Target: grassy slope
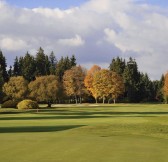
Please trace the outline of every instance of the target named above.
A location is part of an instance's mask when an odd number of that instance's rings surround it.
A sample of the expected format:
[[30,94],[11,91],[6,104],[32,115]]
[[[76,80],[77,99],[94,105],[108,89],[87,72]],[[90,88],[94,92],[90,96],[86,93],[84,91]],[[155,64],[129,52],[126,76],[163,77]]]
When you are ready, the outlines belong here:
[[0,161],[7,162],[56,162],[128,162],[168,162],[168,105],[136,105],[110,105],[95,107],[82,106],[78,107],[73,107],[67,106],[63,108],[59,107],[57,109],[47,110],[41,110],[38,114],[34,111],[22,112],[11,109],[4,113],[4,110],[0,110]]

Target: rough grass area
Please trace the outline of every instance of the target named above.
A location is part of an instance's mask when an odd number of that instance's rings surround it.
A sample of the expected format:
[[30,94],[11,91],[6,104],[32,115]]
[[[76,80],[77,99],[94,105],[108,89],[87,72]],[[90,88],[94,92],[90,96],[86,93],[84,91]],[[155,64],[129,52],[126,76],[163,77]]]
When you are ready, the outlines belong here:
[[168,105],[164,105],[158,104],[154,105],[150,104],[137,104],[131,105],[127,104],[111,105],[92,105],[86,104],[84,105],[55,105],[55,108],[49,109],[41,108],[38,113],[34,110],[0,109],[0,161],[5,162],[38,162],[36,161],[45,162],[168,162]]

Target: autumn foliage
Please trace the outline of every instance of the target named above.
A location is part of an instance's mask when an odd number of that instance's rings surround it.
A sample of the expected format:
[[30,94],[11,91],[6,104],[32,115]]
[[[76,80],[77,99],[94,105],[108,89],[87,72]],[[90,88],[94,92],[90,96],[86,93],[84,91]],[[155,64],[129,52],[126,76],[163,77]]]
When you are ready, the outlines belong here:
[[165,76],[164,83],[163,91],[164,93],[166,103],[168,103],[168,71]]
[[85,85],[94,98],[95,98],[96,101],[96,103],[98,98],[103,99],[103,104],[105,101],[105,99],[110,99],[111,97],[114,101],[115,102],[118,97],[124,93],[125,87],[124,89],[124,84],[123,80],[121,76],[115,72],[109,71],[111,70],[103,69],[102,69],[96,65],[94,65],[88,72],[86,77],[85,78]]

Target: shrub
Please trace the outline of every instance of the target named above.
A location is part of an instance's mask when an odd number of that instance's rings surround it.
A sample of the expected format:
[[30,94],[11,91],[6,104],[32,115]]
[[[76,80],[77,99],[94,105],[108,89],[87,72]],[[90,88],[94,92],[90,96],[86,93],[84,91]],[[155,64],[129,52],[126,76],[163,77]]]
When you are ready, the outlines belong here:
[[17,102],[12,100],[7,100],[9,101],[5,101],[1,106],[1,108],[16,108],[16,107],[18,103]]
[[17,106],[18,109],[37,109],[39,107],[37,102],[36,101],[28,100],[24,100],[20,102],[19,102]]

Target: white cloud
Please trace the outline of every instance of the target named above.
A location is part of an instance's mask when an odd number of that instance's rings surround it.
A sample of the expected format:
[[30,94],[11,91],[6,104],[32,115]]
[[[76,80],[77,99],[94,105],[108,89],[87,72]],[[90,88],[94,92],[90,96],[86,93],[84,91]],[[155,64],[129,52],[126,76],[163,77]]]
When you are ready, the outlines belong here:
[[27,46],[26,42],[20,39],[5,38],[3,38],[0,42],[0,44],[1,48],[9,51],[17,51],[27,47]]
[[82,39],[79,35],[77,35],[73,38],[67,39],[59,39],[58,42],[60,45],[67,46],[75,46],[73,47],[78,46],[84,45],[85,41],[83,40]]
[[[168,13],[167,8],[164,8],[143,3],[139,4],[136,0],[91,0],[80,6],[64,10],[57,8],[53,9],[49,8],[41,8],[41,7],[32,9],[24,8],[19,8],[11,6],[4,1],[0,0],[0,16],[0,29],[0,48],[5,51],[7,56],[17,53],[19,55],[24,54],[27,50],[33,53],[42,45],[47,54],[54,50],[58,58],[62,55],[71,54],[75,54],[78,62],[86,65],[94,63],[105,65],[110,64],[112,57],[120,56],[127,58],[130,56],[135,57],[141,70],[150,74],[151,78],[159,78],[161,74],[167,71],[167,65],[168,59],[167,55],[168,51]],[[7,60],[12,62],[11,57],[8,57]]]

